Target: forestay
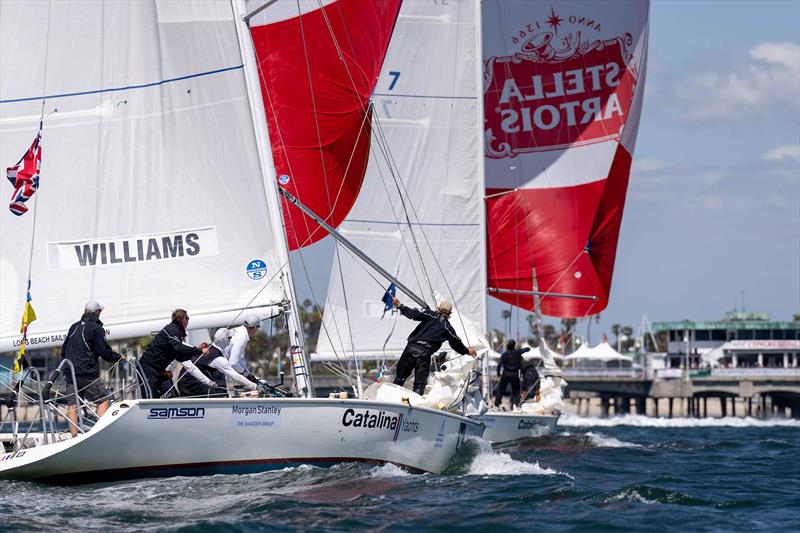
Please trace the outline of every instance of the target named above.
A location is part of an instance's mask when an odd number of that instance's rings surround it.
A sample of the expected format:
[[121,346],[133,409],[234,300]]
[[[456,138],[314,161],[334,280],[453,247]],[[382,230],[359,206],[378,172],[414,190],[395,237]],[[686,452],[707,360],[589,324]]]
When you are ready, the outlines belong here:
[[[541,304],[544,315],[580,317],[602,311],[608,303],[619,231],[642,102],[646,64],[649,8],[648,1],[564,1],[542,2],[486,0],[483,4],[484,89],[488,257],[488,286],[495,289],[532,291],[532,269],[536,268],[539,290],[590,296],[597,300],[544,297]],[[532,297],[500,292],[496,297],[525,309],[533,308]]]
[[[349,212],[359,193],[369,156],[371,115],[367,104],[375,86],[398,13],[400,0],[283,0],[271,4],[249,20],[257,57],[274,159],[280,184],[332,226],[338,226]],[[302,248],[326,236],[326,232],[294,207],[282,200],[290,249]],[[247,0],[248,9],[254,10],[264,5],[267,0]]]
[[[450,321],[466,344],[477,344],[475,332],[485,331],[484,274],[482,252],[481,164],[476,13],[476,2],[405,2],[402,7],[373,99],[376,117],[369,164],[362,188],[352,212],[339,229],[350,241],[434,306],[433,290],[454,303],[461,314],[478,325],[467,335],[462,321],[455,316]],[[316,360],[343,358],[354,352],[361,357],[397,357],[415,323],[388,311],[384,317],[381,297],[387,283],[372,280],[362,263],[340,247],[333,263]],[[402,209],[405,202],[422,257],[421,263]],[[398,297],[407,304],[414,305],[408,297],[398,292]]]
[[0,212],[1,351],[16,348],[32,241],[32,298],[38,319],[28,329],[31,347],[59,344],[69,324],[80,316],[85,302],[93,297],[107,306],[102,317],[111,338],[141,335],[160,328],[176,306],[188,309],[193,327],[225,324],[246,308],[261,308],[285,298],[278,277],[286,252],[271,225],[232,7],[228,2],[139,1],[135,2],[1,2],[0,13],[0,162],[10,167],[28,147],[38,129],[43,93],[46,98],[40,187],[24,216],[14,217],[4,205]]

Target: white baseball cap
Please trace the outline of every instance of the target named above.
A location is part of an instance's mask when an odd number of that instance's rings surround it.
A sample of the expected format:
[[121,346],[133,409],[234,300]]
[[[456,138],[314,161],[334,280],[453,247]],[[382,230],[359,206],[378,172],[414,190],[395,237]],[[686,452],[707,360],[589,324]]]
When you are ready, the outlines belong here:
[[231,330],[225,328],[221,328],[216,331],[214,337],[213,342],[217,347],[221,349],[225,349],[230,343]]
[[245,327],[256,327],[260,328],[261,323],[261,319],[257,315],[253,314],[250,314],[245,317],[244,322]]
[[104,306],[100,304],[97,300],[89,300],[85,305],[85,311],[94,313],[95,312],[99,310],[103,310]]

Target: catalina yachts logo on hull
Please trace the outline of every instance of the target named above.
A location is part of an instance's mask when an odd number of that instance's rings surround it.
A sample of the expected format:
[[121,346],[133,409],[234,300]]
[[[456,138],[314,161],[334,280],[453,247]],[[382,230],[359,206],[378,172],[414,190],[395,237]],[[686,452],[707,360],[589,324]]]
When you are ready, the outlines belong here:
[[147,417],[148,420],[175,419],[201,419],[205,417],[205,408],[199,407],[164,407],[162,408],[151,408]]

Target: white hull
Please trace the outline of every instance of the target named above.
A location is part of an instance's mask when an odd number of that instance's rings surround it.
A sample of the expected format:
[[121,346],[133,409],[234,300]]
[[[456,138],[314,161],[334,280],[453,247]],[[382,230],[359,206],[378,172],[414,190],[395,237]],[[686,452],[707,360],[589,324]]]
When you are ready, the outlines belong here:
[[441,473],[466,436],[481,436],[484,428],[480,423],[441,411],[403,405],[362,400],[282,398],[278,399],[138,400],[115,403],[89,433],[67,441],[0,455],[0,478],[19,479],[39,479],[71,483],[85,483],[120,479],[225,473],[249,473],[304,464],[326,466],[342,462],[392,463],[412,471]]
[[489,411],[483,415],[469,417],[486,425],[483,438],[493,443],[499,443],[524,438],[535,437],[547,434],[554,430],[560,415],[537,415],[511,412]]

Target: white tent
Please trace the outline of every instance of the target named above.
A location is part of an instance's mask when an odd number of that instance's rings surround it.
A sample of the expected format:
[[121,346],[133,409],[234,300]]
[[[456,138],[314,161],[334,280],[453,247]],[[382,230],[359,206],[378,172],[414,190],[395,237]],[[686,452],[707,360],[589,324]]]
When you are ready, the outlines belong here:
[[631,359],[622,355],[609,345],[609,343],[605,341],[592,348],[584,344],[577,350],[565,358],[565,366],[575,368],[597,367],[598,368],[606,367],[617,368],[631,368],[633,363]]

